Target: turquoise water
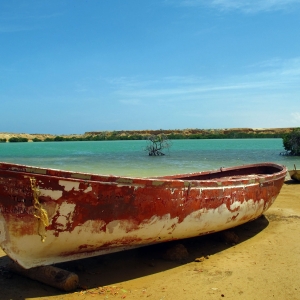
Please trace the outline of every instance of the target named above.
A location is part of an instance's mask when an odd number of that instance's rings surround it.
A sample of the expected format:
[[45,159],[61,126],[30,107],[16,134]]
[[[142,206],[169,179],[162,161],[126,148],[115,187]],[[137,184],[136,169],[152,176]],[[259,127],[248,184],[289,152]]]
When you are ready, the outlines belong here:
[[187,173],[251,163],[266,162],[274,162],[285,165],[289,168],[293,168],[294,164],[299,168],[300,164],[300,157],[293,157],[281,156],[280,152],[284,151],[282,139],[227,139],[225,140],[174,140],[169,152],[167,151],[165,156],[157,157],[150,157],[144,149],[147,144],[147,141],[105,141],[83,142],[54,142],[32,143],[0,143],[0,161],[76,171],[127,176],[154,176],[169,175],[179,173]]

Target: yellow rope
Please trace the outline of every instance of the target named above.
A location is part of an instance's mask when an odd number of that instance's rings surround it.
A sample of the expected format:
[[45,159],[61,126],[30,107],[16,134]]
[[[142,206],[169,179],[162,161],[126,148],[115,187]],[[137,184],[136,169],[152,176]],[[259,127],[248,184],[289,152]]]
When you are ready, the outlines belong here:
[[33,204],[35,211],[34,215],[38,220],[38,233],[41,237],[41,241],[44,242],[46,237],[46,228],[49,224],[48,215],[46,210],[42,208],[38,198],[41,194],[40,191],[36,185],[36,179],[34,178],[30,178],[32,193],[33,191],[33,196],[34,200]]

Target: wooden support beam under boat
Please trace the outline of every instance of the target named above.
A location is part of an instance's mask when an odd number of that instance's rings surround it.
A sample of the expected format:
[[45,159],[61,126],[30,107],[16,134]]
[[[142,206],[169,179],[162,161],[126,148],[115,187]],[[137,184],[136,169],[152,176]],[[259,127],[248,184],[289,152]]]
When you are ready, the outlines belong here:
[[29,269],[25,269],[23,268],[15,262],[11,260],[9,264],[8,263],[8,268],[13,272],[29,278],[43,283],[61,290],[68,292],[75,290],[78,287],[79,281],[78,275],[72,272],[67,271],[53,266],[42,266]]

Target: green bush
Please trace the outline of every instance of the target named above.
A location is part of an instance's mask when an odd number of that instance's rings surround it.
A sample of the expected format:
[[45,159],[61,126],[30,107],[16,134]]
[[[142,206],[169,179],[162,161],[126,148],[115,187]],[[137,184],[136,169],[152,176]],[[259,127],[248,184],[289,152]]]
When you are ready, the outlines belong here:
[[0,143],[5,143],[7,141],[6,138],[1,138],[0,141]]
[[57,135],[54,139],[54,141],[64,141],[65,140],[64,137],[58,136]]
[[54,140],[55,139],[51,138],[48,137],[44,139],[44,142],[53,142]]
[[12,137],[7,141],[12,142],[28,142],[28,139],[27,138],[17,137]]
[[35,142],[41,142],[42,140],[37,138],[33,138],[32,141]]
[[300,128],[296,128],[298,129],[294,129],[291,133],[285,135],[283,139],[283,145],[288,154],[293,155],[299,156],[300,154]]

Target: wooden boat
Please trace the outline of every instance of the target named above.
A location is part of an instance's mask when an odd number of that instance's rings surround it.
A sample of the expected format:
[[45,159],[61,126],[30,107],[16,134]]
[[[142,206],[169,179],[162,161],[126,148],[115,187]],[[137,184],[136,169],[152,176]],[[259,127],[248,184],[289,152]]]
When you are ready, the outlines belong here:
[[270,207],[281,190],[287,171],[286,167],[272,163],[265,163],[226,168],[211,171],[152,178],[136,178],[112,176],[106,176],[5,163],[0,163],[0,245],[7,255],[24,268],[28,268],[84,258],[162,242],[192,237],[223,230],[234,227],[259,217]]
[[295,165],[294,164],[294,168],[295,169],[291,170],[288,171],[291,178],[292,179],[295,181],[300,182],[300,170],[297,170]]

